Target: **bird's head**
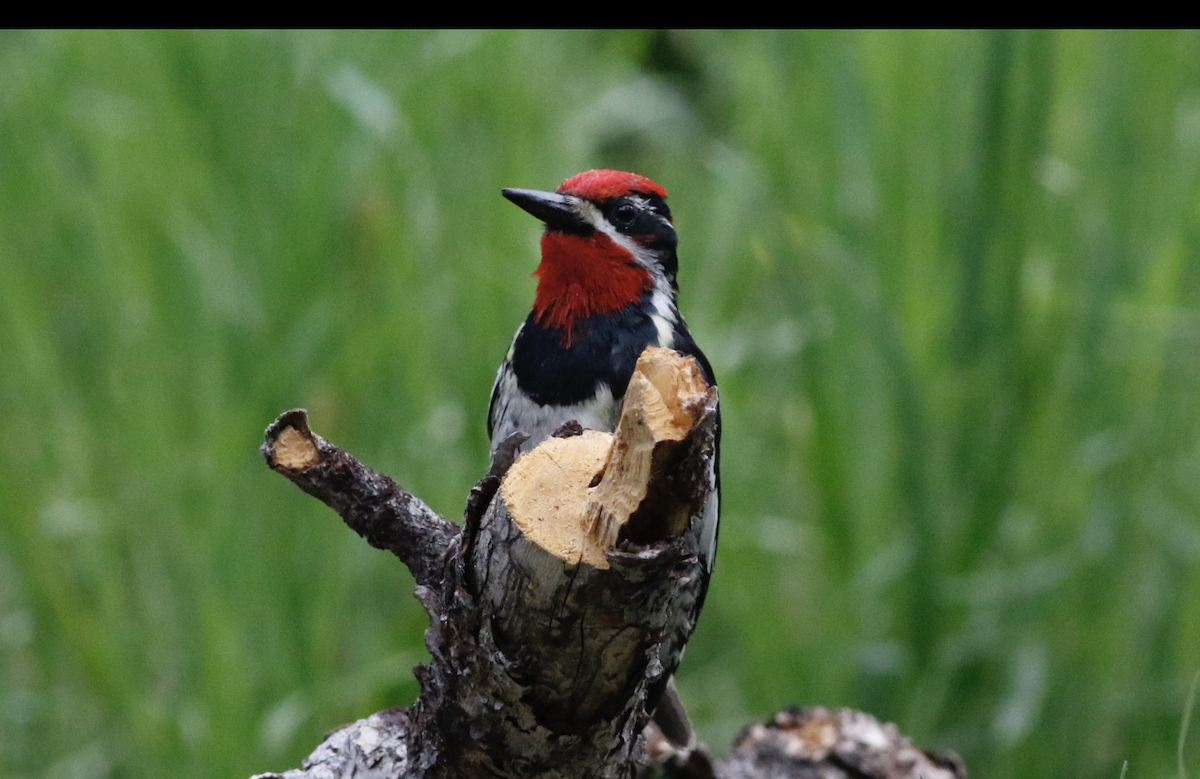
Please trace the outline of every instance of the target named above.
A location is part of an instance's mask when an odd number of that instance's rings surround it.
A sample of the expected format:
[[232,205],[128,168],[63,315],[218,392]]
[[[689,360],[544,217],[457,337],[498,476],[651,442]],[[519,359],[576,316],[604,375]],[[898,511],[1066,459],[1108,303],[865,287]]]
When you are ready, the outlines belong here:
[[643,295],[657,288],[673,297],[676,288],[677,240],[666,198],[666,190],[646,177],[613,170],[591,170],[568,179],[554,192],[517,189],[503,189],[504,196],[544,222],[541,262],[535,274],[539,280],[534,309],[541,324],[558,328],[568,344],[576,327],[591,314],[617,312],[639,301]]

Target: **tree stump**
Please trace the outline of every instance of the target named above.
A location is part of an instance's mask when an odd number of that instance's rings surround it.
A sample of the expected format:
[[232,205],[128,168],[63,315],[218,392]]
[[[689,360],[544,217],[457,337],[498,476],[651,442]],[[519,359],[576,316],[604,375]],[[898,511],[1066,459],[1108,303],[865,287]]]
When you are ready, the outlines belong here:
[[[395,553],[414,573],[417,597],[431,618],[425,636],[431,662],[415,669],[421,693],[411,708],[383,711],[334,732],[297,769],[258,777],[423,777],[630,777],[656,767],[676,776],[918,776],[914,773],[862,773],[860,763],[846,762],[854,773],[780,773],[773,757],[770,772],[755,773],[754,743],[785,760],[811,761],[817,751],[783,748],[762,733],[787,731],[778,724],[748,729],[729,759],[714,764],[702,749],[683,754],[645,726],[696,624],[709,578],[699,557],[700,514],[710,489],[718,395],[705,383],[693,359],[652,347],[639,359],[614,435],[569,425],[513,463],[516,440],[500,450],[490,471],[471,492],[461,530],[416,498],[311,431],[304,410],[287,411],[268,428],[262,452],[269,466],[336,510],[368,543]],[[926,759],[919,775],[932,779],[966,775]],[[921,754],[886,726],[913,756]],[[845,745],[824,755],[849,755]]]

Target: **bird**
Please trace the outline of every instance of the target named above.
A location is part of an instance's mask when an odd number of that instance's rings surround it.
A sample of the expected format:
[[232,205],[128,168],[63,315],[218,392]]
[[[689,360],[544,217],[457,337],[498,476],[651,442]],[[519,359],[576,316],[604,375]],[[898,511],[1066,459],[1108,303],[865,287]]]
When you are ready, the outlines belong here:
[[[493,383],[487,423],[492,455],[516,432],[529,437],[517,447],[517,454],[533,448],[566,422],[577,421],[583,428],[612,432],[618,420],[620,405],[639,356],[647,346],[667,347],[695,358],[707,383],[716,385],[711,363],[696,344],[677,306],[677,238],[664,187],[641,175],[599,168],[569,178],[554,192],[510,188],[501,190],[504,197],[544,222],[537,288],[532,310],[517,330]],[[701,535],[701,556],[709,572],[715,558],[719,494],[715,489]]]
[[[530,450],[566,423],[575,420],[584,428],[612,432],[616,427],[622,400],[640,354],[648,345],[670,348],[695,358],[709,386],[717,386],[712,367],[692,336],[678,308],[677,237],[664,188],[644,176],[612,169],[588,170],[565,180],[554,192],[512,188],[502,190],[503,196],[544,223],[535,299],[529,315],[518,328],[494,381],[488,417],[492,456],[516,433],[528,436],[515,453]],[[699,552],[707,580],[715,560],[719,514],[719,409],[712,491],[702,513]],[[694,740],[671,681],[654,717],[667,739],[682,747]],[[681,715],[684,723],[671,722]]]

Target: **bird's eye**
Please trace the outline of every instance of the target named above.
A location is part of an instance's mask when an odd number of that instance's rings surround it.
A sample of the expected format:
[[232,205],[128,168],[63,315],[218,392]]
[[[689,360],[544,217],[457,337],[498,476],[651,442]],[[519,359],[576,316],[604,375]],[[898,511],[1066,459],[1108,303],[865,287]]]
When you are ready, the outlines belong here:
[[627,227],[633,223],[637,215],[637,210],[633,204],[629,203],[623,203],[614,211],[614,217],[617,223],[621,226]]

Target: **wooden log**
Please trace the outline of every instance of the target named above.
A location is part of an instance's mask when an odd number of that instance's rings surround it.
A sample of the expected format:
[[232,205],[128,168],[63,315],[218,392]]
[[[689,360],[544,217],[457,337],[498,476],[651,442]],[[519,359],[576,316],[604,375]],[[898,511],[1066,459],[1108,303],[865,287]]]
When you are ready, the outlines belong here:
[[[271,467],[332,507],[372,545],[392,551],[414,571],[417,596],[431,617],[426,636],[431,662],[415,669],[421,693],[411,708],[383,711],[332,733],[298,770],[259,776],[310,779],[341,776],[374,777],[630,777],[655,765],[678,777],[831,776],[875,777],[867,768],[892,763],[848,760],[852,747],[827,752],[854,771],[803,774],[775,773],[780,760],[810,758],[807,752],[778,748],[789,720],[750,730],[732,756],[714,764],[705,752],[685,755],[642,735],[648,716],[693,630],[708,578],[699,558],[699,518],[712,483],[717,397],[704,383],[693,360],[666,350],[648,350],[633,377],[615,435],[569,428],[512,463],[502,453],[471,494],[461,531],[394,483],[310,431],[304,411],[288,411],[269,427],[262,453]],[[888,778],[956,776],[919,772],[878,774]]]
[[[709,468],[700,453],[712,454],[717,395],[701,382],[660,380],[661,386],[692,388],[667,400],[640,370],[634,376],[641,389],[626,399],[622,422],[614,435],[594,431],[546,441],[514,463],[478,526],[469,523],[452,547],[447,572],[455,584],[433,608],[441,615],[426,635],[433,659],[421,675],[422,693],[414,719],[438,738],[420,743],[422,749],[439,750],[430,776],[628,777],[642,756],[640,734],[694,627],[708,577],[699,559],[699,514],[711,482],[689,472]],[[647,500],[672,514],[673,523],[647,513],[643,523],[665,532],[633,542],[620,540],[620,531]],[[693,360],[660,349],[643,360],[663,373],[698,371]],[[661,500],[657,493],[683,483],[699,491],[684,502]],[[598,515],[606,518],[610,532],[604,538],[594,532]],[[694,521],[677,521],[681,504]]]

